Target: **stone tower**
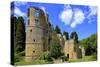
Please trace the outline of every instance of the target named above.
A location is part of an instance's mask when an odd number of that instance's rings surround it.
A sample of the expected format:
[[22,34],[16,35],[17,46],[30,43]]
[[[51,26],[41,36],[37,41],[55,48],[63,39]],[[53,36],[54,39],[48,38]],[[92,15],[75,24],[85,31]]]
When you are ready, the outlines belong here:
[[74,59],[72,60],[78,59],[82,57],[81,49],[79,47],[77,43],[75,43],[74,39],[69,39],[71,40],[66,40],[65,43],[64,48],[64,52],[65,56],[66,56],[70,59]]
[[44,50],[45,52],[48,48],[48,18],[46,14],[40,9],[35,7],[32,7],[28,8],[27,18],[26,29],[26,40],[25,55],[25,61],[29,62],[39,57]]

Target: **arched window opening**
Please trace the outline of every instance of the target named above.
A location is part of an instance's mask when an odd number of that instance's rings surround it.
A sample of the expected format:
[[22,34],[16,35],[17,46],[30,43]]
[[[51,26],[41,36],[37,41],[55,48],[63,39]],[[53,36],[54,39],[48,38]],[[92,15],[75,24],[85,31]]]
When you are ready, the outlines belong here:
[[35,53],[35,50],[33,50],[33,53]]
[[32,32],[32,29],[29,31]]
[[35,38],[33,41],[35,42]]

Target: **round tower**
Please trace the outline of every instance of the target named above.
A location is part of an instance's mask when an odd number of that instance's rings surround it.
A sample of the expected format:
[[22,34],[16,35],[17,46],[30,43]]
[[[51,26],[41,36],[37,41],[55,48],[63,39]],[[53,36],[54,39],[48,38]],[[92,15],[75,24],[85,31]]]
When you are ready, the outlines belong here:
[[46,19],[44,12],[40,9],[33,7],[29,7],[31,8],[28,8],[27,18],[26,29],[26,40],[25,55],[25,60],[27,61],[31,61],[39,57],[43,51],[47,48],[48,43],[47,39],[48,41],[47,36],[48,38],[48,31]]

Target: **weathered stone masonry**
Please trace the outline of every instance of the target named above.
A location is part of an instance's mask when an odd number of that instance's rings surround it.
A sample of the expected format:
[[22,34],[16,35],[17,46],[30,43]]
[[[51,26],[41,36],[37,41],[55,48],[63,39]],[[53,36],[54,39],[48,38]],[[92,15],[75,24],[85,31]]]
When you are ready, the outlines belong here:
[[[48,40],[49,38],[49,34],[51,34],[53,31],[49,33],[49,31],[50,31],[48,22],[48,18],[47,14],[46,14],[40,9],[35,7],[31,7],[29,8],[28,9],[27,17],[26,32],[26,38],[25,53],[25,61],[29,62],[33,61],[33,60],[38,58],[43,52],[48,50],[48,46],[49,44]],[[63,47],[62,52],[64,52],[65,56],[69,57],[69,59],[76,59],[81,58],[82,52],[81,54],[81,50],[78,45],[78,44],[75,43],[73,39],[67,40],[66,39],[64,35],[58,34],[57,35],[59,36],[60,42],[62,46]]]
[[45,15],[43,11],[39,9],[34,7],[35,8],[31,7],[29,8],[28,9],[27,21],[26,28],[26,41],[25,56],[25,60],[28,61],[32,61],[32,60],[37,58],[38,56],[39,58],[39,54],[40,56],[42,52],[47,50],[48,48],[48,26],[46,13]]

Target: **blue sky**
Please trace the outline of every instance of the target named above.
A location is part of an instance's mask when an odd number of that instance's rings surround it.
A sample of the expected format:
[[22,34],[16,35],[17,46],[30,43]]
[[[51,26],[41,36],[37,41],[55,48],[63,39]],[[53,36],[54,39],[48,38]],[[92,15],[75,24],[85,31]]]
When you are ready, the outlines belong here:
[[35,7],[39,7],[41,9],[46,13],[49,15],[49,20],[54,27],[57,25],[61,30],[61,32],[65,31],[70,33],[69,34],[74,31],[76,31],[78,33],[79,39],[80,40],[84,38],[88,37],[93,34],[97,32],[97,7],[95,6],[77,5],[67,4],[55,4],[45,3],[41,3],[25,2],[14,2],[15,6],[14,5],[14,9],[12,9],[12,13],[14,10],[14,16],[23,16],[23,17],[25,21],[25,25],[26,23],[27,17],[26,12],[27,14],[27,8],[31,6]]

